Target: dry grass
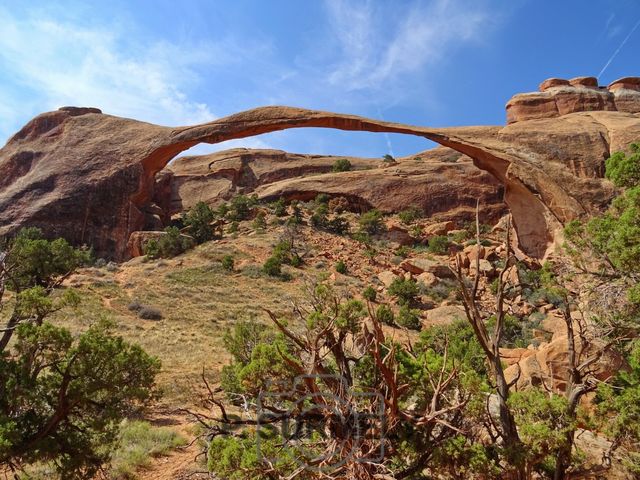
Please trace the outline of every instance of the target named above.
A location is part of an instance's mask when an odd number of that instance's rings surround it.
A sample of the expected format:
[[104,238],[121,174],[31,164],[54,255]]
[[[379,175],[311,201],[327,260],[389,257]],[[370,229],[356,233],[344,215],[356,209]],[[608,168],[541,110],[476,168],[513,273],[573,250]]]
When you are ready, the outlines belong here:
[[[304,280],[299,270],[290,269],[293,279],[287,283],[258,273],[263,261],[269,254],[277,236],[273,233],[207,243],[175,259],[145,262],[140,257],[124,264],[115,272],[108,272],[103,269],[83,269],[68,282],[81,292],[84,301],[76,311],[66,310],[57,314],[56,322],[75,331],[81,331],[104,316],[114,320],[121,335],[129,340],[140,344],[151,354],[158,356],[163,361],[163,370],[159,377],[159,385],[164,393],[164,401],[173,406],[193,405],[195,391],[199,391],[202,385],[200,376],[204,368],[214,383],[222,366],[227,363],[228,357],[222,345],[222,333],[236,322],[245,319],[267,322],[262,307],[285,314],[290,311],[291,303],[302,298]],[[160,320],[145,320],[128,308],[134,300],[143,305],[159,310],[163,316]],[[236,267],[234,272],[223,270],[220,260],[229,254],[234,256]]]
[[[358,296],[367,285],[377,282],[376,273],[388,267],[394,250],[380,248],[380,256],[373,263],[365,257],[362,246],[353,240],[332,235],[309,228],[303,228],[305,263],[301,269],[282,267],[293,279],[286,281],[264,275],[260,270],[278,240],[282,227],[270,227],[266,233],[258,235],[240,229],[240,234],[204,244],[174,259],[145,262],[143,257],[135,258],[111,272],[105,268],[90,268],[81,270],[66,282],[81,292],[83,300],[78,309],[58,312],[52,320],[78,333],[105,316],[114,321],[120,334],[128,340],[140,344],[146,351],[160,358],[164,366],[157,382],[164,393],[163,400],[170,407],[197,405],[198,397],[193,393],[202,391],[201,375],[204,368],[211,382],[217,383],[222,366],[228,362],[229,358],[222,344],[222,333],[240,320],[252,320],[267,324],[268,320],[263,307],[283,315],[290,315],[292,304],[304,301],[307,281],[322,274],[331,274],[330,281],[339,289]],[[137,305],[160,311],[161,319],[142,319]],[[333,268],[337,260],[344,260],[348,266],[348,275],[337,274]],[[220,262],[225,255],[234,256],[234,271],[226,271]],[[395,337],[405,337],[404,331],[389,331]]]

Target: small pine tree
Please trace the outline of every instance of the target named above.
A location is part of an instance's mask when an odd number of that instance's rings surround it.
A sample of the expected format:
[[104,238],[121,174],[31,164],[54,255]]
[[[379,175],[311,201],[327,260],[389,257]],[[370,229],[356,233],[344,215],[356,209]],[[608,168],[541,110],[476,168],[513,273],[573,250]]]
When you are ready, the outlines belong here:
[[367,300],[373,302],[376,300],[377,294],[376,290],[370,285],[363,290],[362,296]]
[[264,232],[266,228],[267,224],[266,223],[266,216],[265,212],[261,211],[259,211],[253,221],[252,225],[255,231],[260,232]]
[[188,230],[190,236],[199,244],[212,240],[216,236],[212,225],[211,225],[215,218],[215,213],[205,202],[199,202],[190,209],[187,213],[183,215],[183,223]]
[[344,172],[352,170],[352,166],[351,162],[347,159],[339,159],[334,162],[334,163],[332,167],[332,172]]
[[232,255],[226,255],[222,258],[221,263],[223,268],[228,271],[233,271],[234,269],[234,259]]
[[395,325],[394,318],[394,314],[391,308],[387,305],[383,304],[378,307],[375,314],[377,320],[381,323],[392,326]]
[[340,260],[336,263],[335,270],[339,273],[347,275],[348,270],[347,266],[345,262],[341,260]]

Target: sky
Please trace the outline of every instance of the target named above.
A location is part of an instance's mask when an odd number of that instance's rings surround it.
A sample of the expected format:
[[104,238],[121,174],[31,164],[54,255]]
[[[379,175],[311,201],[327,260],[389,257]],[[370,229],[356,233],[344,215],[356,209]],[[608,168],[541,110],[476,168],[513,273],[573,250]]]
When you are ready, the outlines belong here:
[[[505,121],[504,105],[514,93],[537,90],[538,84],[548,77],[598,76],[602,86],[622,76],[640,76],[640,0],[180,0],[40,1],[4,0],[0,3],[0,146],[35,115],[67,105],[98,107],[106,113],[169,126],[180,126],[206,122],[258,106],[285,105],[340,112],[423,126],[500,125]],[[305,128],[273,133],[211,146],[196,146],[189,153],[203,153],[233,147],[276,148],[294,152],[379,157],[387,153],[403,157],[430,147],[429,142],[417,137]]]

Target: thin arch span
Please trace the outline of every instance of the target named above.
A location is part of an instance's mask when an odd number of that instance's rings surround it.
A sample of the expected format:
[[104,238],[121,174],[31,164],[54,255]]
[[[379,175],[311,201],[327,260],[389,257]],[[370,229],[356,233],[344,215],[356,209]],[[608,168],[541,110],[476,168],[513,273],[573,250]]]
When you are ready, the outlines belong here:
[[[494,148],[486,141],[496,136],[501,127],[459,127],[436,129],[382,121],[356,116],[296,108],[275,106],[253,109],[201,125],[173,129],[165,142],[142,162],[148,178],[152,178],[181,152],[201,143],[214,144],[233,139],[239,139],[282,130],[296,128],[315,127],[354,131],[397,133],[422,137],[458,151],[472,158],[477,167],[490,173],[505,186],[505,201],[512,212],[519,245],[526,254],[536,257],[543,257],[553,239],[553,230],[559,225],[553,220],[554,216],[539,198],[517,179],[510,176],[509,169],[515,158],[503,158],[503,152]],[[149,189],[145,187],[135,201],[143,201]],[[575,201],[567,196],[567,202]]]

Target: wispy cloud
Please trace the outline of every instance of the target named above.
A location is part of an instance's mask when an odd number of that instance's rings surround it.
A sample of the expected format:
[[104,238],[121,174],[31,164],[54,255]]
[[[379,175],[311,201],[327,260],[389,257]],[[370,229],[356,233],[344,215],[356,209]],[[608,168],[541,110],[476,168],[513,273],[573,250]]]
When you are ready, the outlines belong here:
[[334,64],[329,76],[330,83],[344,86],[353,90],[372,88],[381,90],[392,81],[402,76],[416,72],[445,58],[458,46],[479,39],[490,25],[492,17],[482,2],[467,2],[456,0],[436,0],[429,3],[415,2],[409,7],[386,9],[371,1],[357,2],[342,0],[327,0],[326,4],[333,32],[339,43],[341,58]]
[[[212,107],[204,101],[194,100],[190,92],[201,79],[198,71],[200,67],[214,68],[241,62],[245,53],[232,39],[195,45],[179,45],[162,41],[147,41],[136,37],[136,32],[121,24],[95,26],[84,23],[52,19],[52,15],[39,15],[34,11],[30,16],[18,18],[0,7],[0,68],[0,98],[10,98],[19,92],[23,98],[25,90],[32,93],[35,112],[24,112],[28,105],[0,101],[0,117],[20,121],[44,110],[67,105],[96,106],[108,113],[166,125],[185,125],[209,121],[216,117]],[[0,122],[0,134],[6,138],[18,125],[12,125],[10,121]]]

